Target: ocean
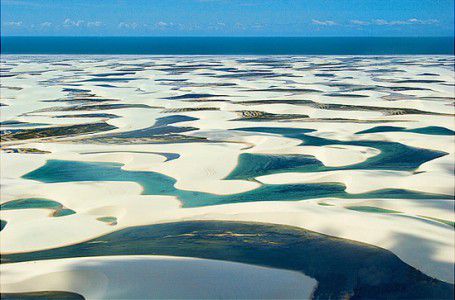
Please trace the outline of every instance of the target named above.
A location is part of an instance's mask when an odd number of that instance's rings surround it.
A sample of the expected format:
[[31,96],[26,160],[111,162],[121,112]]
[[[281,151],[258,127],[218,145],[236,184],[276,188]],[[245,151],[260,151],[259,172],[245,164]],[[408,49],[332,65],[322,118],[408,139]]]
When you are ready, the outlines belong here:
[[436,54],[454,55],[454,37],[448,37],[30,37],[8,36],[1,38],[1,54],[120,54],[141,55],[145,54],[162,55],[390,55],[413,55]]

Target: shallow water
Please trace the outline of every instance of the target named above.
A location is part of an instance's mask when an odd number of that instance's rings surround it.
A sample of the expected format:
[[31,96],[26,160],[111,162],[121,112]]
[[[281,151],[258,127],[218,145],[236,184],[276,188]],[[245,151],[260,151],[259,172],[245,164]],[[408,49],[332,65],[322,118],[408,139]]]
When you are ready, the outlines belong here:
[[393,254],[380,248],[327,236],[297,228],[275,225],[229,222],[181,222],[174,223],[127,228],[89,241],[71,246],[36,252],[2,256],[2,262],[7,263],[31,260],[36,260],[107,255],[160,255],[185,256],[233,261],[263,266],[299,271],[317,280],[318,285],[312,296],[316,299],[340,298],[349,295],[352,299],[429,298],[450,299],[453,292],[453,285],[435,280],[408,266]]
[[242,131],[278,134],[282,136],[302,140],[301,146],[329,146],[337,145],[360,146],[375,148],[381,151],[378,155],[372,157],[363,162],[347,166],[339,167],[327,167],[314,158],[303,155],[273,155],[241,154],[239,158],[239,163],[236,169],[230,174],[228,178],[233,179],[242,179],[283,172],[286,171],[309,172],[315,172],[341,170],[354,170],[358,169],[377,170],[412,171],[418,168],[422,164],[448,154],[444,152],[412,147],[399,143],[394,142],[374,141],[367,140],[345,141],[321,138],[311,135],[312,130],[287,128],[253,127],[235,129]]
[[[115,163],[50,160],[44,166],[23,176],[23,178],[40,181],[46,183],[97,181],[108,181],[135,182],[143,186],[143,195],[168,195],[177,196],[182,202],[184,207],[194,207],[221,204],[258,201],[277,201],[281,200],[292,201],[328,197],[332,197],[353,199],[372,198],[431,199],[453,199],[450,195],[429,194],[399,189],[387,189],[359,194],[350,194],[345,192],[345,187],[341,184],[332,183],[322,184],[285,184],[263,185],[256,189],[242,193],[230,195],[218,195],[200,192],[180,190],[174,187],[175,179],[159,173],[153,172],[126,171],[121,168],[122,164]],[[265,175],[260,171],[253,170],[254,175]],[[267,162],[268,170],[277,171]],[[257,161],[250,166],[262,166]],[[254,178],[247,171],[249,178]]]

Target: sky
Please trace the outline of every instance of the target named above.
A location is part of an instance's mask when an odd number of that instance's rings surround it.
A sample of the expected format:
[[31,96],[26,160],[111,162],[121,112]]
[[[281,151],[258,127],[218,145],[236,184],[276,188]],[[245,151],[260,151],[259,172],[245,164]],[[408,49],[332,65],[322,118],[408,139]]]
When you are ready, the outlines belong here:
[[454,0],[1,0],[1,36],[201,36],[454,36]]

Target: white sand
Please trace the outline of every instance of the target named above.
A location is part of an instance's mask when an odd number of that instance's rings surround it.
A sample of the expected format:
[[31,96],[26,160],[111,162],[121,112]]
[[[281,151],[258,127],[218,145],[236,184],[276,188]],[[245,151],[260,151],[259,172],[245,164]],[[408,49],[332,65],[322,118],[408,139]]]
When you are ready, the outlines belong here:
[[238,263],[203,259],[163,256],[105,256],[101,257],[63,259],[7,264],[1,265],[1,293],[14,293],[40,291],[66,291],[78,293],[89,299],[248,299],[308,299],[316,285],[316,280],[297,272],[267,268]]

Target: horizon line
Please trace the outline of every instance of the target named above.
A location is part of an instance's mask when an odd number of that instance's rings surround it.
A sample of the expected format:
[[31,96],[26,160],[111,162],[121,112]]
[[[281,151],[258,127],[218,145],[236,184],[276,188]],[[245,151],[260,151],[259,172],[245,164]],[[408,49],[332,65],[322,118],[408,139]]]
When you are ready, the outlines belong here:
[[36,35],[0,35],[1,38],[7,37],[36,38],[59,38],[63,37],[84,38],[94,37],[99,38],[454,38],[455,40],[455,35],[451,36],[443,35],[445,36],[367,36],[369,35],[361,36],[216,36],[206,35],[208,36],[200,35],[191,36],[179,35],[152,36],[146,35],[142,36],[140,35],[136,36],[116,35]]

